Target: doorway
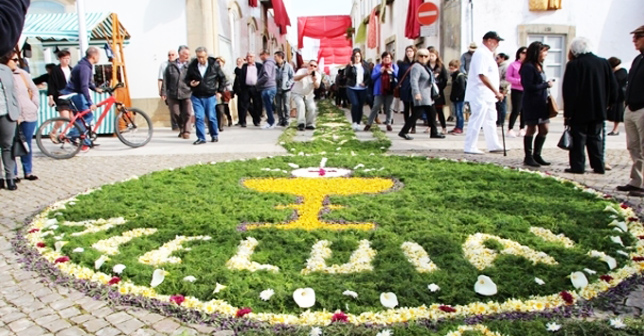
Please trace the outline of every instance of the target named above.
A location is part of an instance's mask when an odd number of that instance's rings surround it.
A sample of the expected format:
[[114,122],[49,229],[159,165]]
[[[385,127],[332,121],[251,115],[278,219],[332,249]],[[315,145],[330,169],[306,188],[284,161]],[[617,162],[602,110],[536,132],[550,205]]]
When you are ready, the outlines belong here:
[[544,63],[544,70],[548,80],[555,80],[554,86],[550,89],[550,93],[556,100],[559,106],[563,106],[562,98],[560,94],[561,90],[561,85],[567,60],[566,49],[567,42],[566,39],[566,35],[558,34],[528,34],[528,45],[531,43],[536,41],[541,42],[550,46],[547,57]]

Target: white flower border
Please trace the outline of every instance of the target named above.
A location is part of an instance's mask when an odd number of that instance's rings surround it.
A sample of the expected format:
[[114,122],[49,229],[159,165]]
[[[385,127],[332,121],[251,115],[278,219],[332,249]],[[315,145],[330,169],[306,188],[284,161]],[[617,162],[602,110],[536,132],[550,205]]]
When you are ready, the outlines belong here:
[[[441,310],[442,304],[423,305],[418,307],[390,309],[379,312],[366,312],[359,315],[347,314],[349,323],[360,324],[368,323],[378,325],[407,322],[416,319],[442,319],[461,318],[474,315],[507,313],[508,312],[537,312],[567,305],[558,293],[544,296],[535,296],[528,300],[509,299],[504,302],[476,302],[465,305],[451,306],[456,312],[448,313]],[[312,312],[308,310],[299,315],[266,313],[250,313],[245,317],[273,324],[288,324],[312,326],[322,326],[330,324],[333,313],[325,311]],[[589,300],[614,287],[627,278],[644,271],[644,262],[629,261],[628,265],[607,274],[614,279],[610,282],[598,280],[578,292],[569,292],[576,302],[580,297]],[[228,317],[234,317],[238,309],[224,301],[215,299],[205,302],[193,297],[186,297],[181,306],[210,314],[217,312]],[[112,276],[69,262],[55,264],[63,273],[78,278],[92,281],[107,285]],[[144,286],[135,285],[130,280],[124,280],[113,286],[122,294],[138,295],[170,303],[170,296],[158,294],[154,289]],[[47,247],[41,248],[36,246],[41,240],[40,232],[26,233],[26,240],[47,260],[52,263],[63,255]],[[42,229],[47,226],[47,214],[52,211],[63,209],[66,203],[74,198],[53,204],[35,217],[28,229]],[[535,174],[563,182],[572,182],[578,189],[595,195],[603,200],[604,194],[575,182],[536,171],[517,169],[519,171]],[[639,221],[630,221],[628,225],[629,233],[635,237],[644,236],[644,229]],[[630,256],[644,255],[644,241],[638,239]],[[632,208],[623,209],[612,209],[625,218],[636,217]],[[593,251],[588,255],[613,258],[602,252]],[[441,159],[458,162],[468,162],[465,160]]]
[[105,254],[110,255],[115,255],[119,253],[119,249],[120,245],[127,243],[132,240],[132,239],[151,235],[157,232],[158,230],[154,228],[138,228],[128,231],[127,231],[118,236],[114,236],[97,242],[92,245],[92,249],[93,248]]
[[556,260],[544,252],[538,252],[528,247],[511,240],[488,234],[477,233],[468,237],[462,247],[465,258],[479,270],[483,270],[493,264],[498,255],[496,251],[485,247],[484,242],[488,240],[494,240],[500,243],[505,248],[499,253],[520,256],[525,258],[535,263],[544,263],[550,265],[558,265]]
[[575,244],[571,239],[567,238],[564,234],[560,234],[556,235],[551,231],[547,229],[539,227],[530,227],[530,232],[548,242],[558,243],[563,245],[567,248],[573,248]]

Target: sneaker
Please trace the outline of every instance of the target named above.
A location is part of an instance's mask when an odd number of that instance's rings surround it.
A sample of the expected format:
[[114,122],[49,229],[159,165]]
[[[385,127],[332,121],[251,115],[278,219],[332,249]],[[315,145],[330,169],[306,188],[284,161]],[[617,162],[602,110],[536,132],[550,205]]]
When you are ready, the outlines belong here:
[[275,124],[271,124],[273,125],[267,123],[265,124],[260,128],[263,129],[273,129],[275,126]]
[[484,154],[484,152],[478,149],[473,149],[469,150],[465,150],[464,152],[465,154],[482,155]]
[[507,136],[510,138],[516,138],[517,136],[517,135],[514,130],[512,130],[512,129],[508,131]]
[[90,146],[86,145],[84,145],[82,146],[80,151],[83,153],[85,153],[89,151],[90,150]]
[[304,131],[305,129],[305,124],[299,124],[298,126],[298,130],[300,131]]
[[454,128],[454,129],[448,132],[448,134],[454,135],[458,135],[463,134],[463,131],[462,130],[458,128]]
[[353,128],[351,129],[355,131],[359,130],[359,125],[356,123],[352,123],[351,128]]
[[308,125],[304,128],[307,130],[315,130],[315,126],[313,125]]
[[525,129],[521,129],[519,133],[519,137],[524,137],[526,133]]

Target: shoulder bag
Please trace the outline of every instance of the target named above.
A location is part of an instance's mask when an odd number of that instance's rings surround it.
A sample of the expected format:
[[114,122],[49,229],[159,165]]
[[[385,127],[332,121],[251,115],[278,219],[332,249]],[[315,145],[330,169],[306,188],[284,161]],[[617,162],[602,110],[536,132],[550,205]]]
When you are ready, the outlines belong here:
[[549,118],[553,118],[557,116],[559,112],[559,109],[555,99],[554,99],[550,94],[547,99],[548,113],[549,111]]
[[567,125],[557,145],[560,148],[564,150],[569,150],[572,146],[572,137],[570,133],[570,127],[568,126]]
[[29,154],[29,148],[25,137],[21,130],[20,126],[16,123],[16,128],[12,150],[12,155],[14,158],[23,156]]
[[411,69],[411,66],[410,66],[405,73],[394,89],[393,93],[394,97],[399,98],[400,98],[400,89],[402,85],[402,84],[409,73]]

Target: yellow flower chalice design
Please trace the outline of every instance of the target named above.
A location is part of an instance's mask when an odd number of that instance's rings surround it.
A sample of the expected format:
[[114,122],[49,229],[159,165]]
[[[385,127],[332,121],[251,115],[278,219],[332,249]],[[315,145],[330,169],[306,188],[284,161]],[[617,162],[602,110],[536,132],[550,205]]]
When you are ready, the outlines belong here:
[[[297,219],[283,223],[263,223],[249,224],[245,227],[249,230],[272,227],[287,230],[302,229],[310,231],[319,229],[336,230],[375,230],[375,223],[335,223],[322,221],[319,217],[320,211],[325,208],[324,201],[329,195],[353,195],[369,193],[380,193],[391,189],[394,185],[394,180],[383,178],[355,178],[349,177],[351,170],[339,168],[323,168],[326,160],[322,160],[321,167],[317,168],[304,168],[293,171],[293,178],[270,178],[250,179],[243,181],[243,185],[250,189],[262,192],[286,193],[302,197],[302,202],[298,204],[280,205],[275,208],[280,209],[294,209],[298,215]],[[344,208],[337,205],[327,205],[328,209],[333,210]]]

